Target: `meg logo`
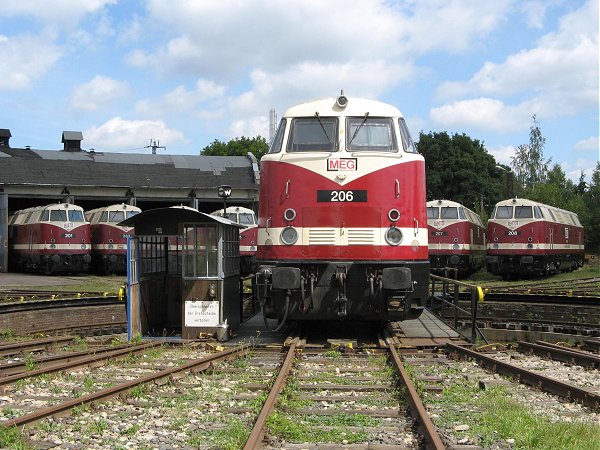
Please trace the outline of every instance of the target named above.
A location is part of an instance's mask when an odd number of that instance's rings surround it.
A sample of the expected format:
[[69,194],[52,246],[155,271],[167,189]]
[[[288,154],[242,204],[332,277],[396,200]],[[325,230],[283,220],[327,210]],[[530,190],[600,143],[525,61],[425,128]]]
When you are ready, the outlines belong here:
[[357,158],[329,158],[327,161],[327,171],[357,171]]

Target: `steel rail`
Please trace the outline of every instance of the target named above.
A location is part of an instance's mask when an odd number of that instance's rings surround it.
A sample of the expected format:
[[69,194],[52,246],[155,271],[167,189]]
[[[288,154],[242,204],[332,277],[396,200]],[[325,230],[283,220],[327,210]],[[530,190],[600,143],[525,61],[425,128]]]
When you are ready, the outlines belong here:
[[243,448],[245,450],[252,450],[260,447],[264,432],[264,428],[267,419],[273,410],[277,402],[279,395],[282,391],[292,366],[293,361],[295,357],[295,351],[299,340],[296,337],[290,344],[287,354],[276,379],[273,385],[249,436]]
[[44,349],[54,344],[64,343],[67,342],[72,341],[76,338],[73,336],[55,336],[46,338],[16,342],[8,343],[0,345],[0,356],[7,356],[21,353],[27,350],[32,351],[36,349]]
[[446,448],[423,404],[408,374],[403,366],[402,360],[397,351],[390,338],[386,338],[387,345],[393,361],[400,376],[409,394],[408,401],[418,426],[419,430],[424,438],[425,442],[426,449],[444,450]]
[[48,367],[16,374],[0,378],[0,386],[10,384],[22,379],[28,378],[47,373],[52,373],[87,365],[97,363],[102,360],[118,357],[140,352],[149,348],[158,346],[164,343],[161,341],[155,341],[135,346],[128,346],[128,348],[113,351],[87,357],[83,357],[63,364],[52,365]]
[[567,383],[562,382],[533,372],[511,364],[500,361],[496,359],[468,349],[447,342],[446,346],[450,354],[457,354],[472,358],[480,365],[493,371],[507,376],[516,377],[519,382],[525,384],[535,387],[575,402],[579,401],[584,405],[594,410],[600,410],[600,395]]
[[600,356],[596,356],[591,354],[578,351],[574,351],[566,348],[541,341],[534,343],[518,341],[518,350],[527,353],[532,353],[542,357],[548,357],[554,360],[570,364],[576,364],[583,367],[599,369],[600,367]]
[[32,310],[38,310],[69,307],[82,307],[87,306],[110,305],[120,304],[125,306],[125,302],[121,300],[115,295],[105,296],[70,298],[31,300],[19,302],[0,303],[0,314],[15,312],[20,312]]
[[179,372],[194,371],[201,371],[213,366],[216,363],[235,358],[248,352],[250,347],[246,345],[237,347],[212,354],[177,367],[171,368],[133,380],[74,399],[49,407],[41,409],[32,413],[10,420],[0,424],[0,428],[21,427],[37,421],[49,416],[63,413],[75,407],[103,399],[110,398],[130,390],[136,386],[169,377]]
[[[99,355],[104,353],[127,348],[132,348],[132,346],[128,344],[109,347],[102,347],[81,351],[64,353],[56,355],[33,358],[31,362],[36,366],[42,366],[61,361],[69,362],[80,358],[95,355]],[[0,379],[6,376],[13,375],[27,371],[28,361],[19,361],[19,362],[0,364]],[[43,367],[37,367],[41,369]]]

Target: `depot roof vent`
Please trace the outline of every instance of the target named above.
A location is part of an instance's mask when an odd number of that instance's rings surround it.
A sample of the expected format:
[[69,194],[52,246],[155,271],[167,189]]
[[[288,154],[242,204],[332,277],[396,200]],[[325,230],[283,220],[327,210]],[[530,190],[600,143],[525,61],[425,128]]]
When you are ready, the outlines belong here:
[[62,131],[62,142],[64,145],[63,151],[76,152],[81,151],[81,142],[83,138],[82,132],[76,131]]
[[0,129],[0,146],[3,146],[10,147],[9,142],[11,135],[12,137],[10,130],[8,129]]

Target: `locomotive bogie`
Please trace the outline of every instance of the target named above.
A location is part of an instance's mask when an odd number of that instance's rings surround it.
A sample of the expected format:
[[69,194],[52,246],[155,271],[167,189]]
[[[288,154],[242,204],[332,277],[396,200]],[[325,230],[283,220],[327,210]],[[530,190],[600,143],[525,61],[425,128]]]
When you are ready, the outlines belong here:
[[264,314],[271,319],[299,321],[309,320],[318,321],[322,320],[391,321],[405,320],[416,318],[421,314],[427,293],[429,271],[427,262],[397,262],[389,261],[386,265],[338,261],[307,264],[269,265],[259,267],[257,282],[258,296],[264,300]]
[[524,199],[508,199],[497,204],[488,223],[489,242],[487,248],[486,264],[487,270],[493,274],[509,278],[550,275],[575,269],[582,266],[584,254],[583,228],[575,213]]
[[418,317],[427,297],[429,269],[425,207],[425,184],[424,161],[413,145],[400,112],[392,106],[373,101],[346,98],[328,99],[305,103],[289,109],[284,115],[269,152],[261,160],[261,176],[257,258],[261,267],[257,273],[258,298],[264,303],[266,316],[280,320],[359,320],[374,321],[401,320]]

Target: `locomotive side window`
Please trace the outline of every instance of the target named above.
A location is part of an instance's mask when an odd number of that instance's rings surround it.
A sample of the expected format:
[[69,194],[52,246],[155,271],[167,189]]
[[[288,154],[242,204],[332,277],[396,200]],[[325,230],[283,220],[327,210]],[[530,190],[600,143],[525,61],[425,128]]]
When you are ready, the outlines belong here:
[[65,210],[51,210],[50,213],[50,221],[62,222],[66,222],[67,220],[67,214]]
[[512,218],[513,209],[512,206],[500,206],[496,208],[495,218],[498,219],[508,219]]
[[427,207],[427,218],[430,219],[438,219],[439,217],[439,208],[435,207]]
[[286,122],[286,120],[282,118],[279,125],[276,133],[271,144],[270,148],[268,153],[272,154],[273,153],[278,153],[281,151]]
[[536,206],[534,208],[534,217],[537,219],[542,219],[543,217],[542,211],[541,211],[540,207]]
[[127,218],[133,217],[134,215],[138,214],[138,211],[126,211],[126,214]]
[[409,132],[404,118],[400,118],[398,121],[402,142],[402,145],[405,152],[412,153],[418,153],[415,145]]
[[297,118],[292,120],[292,123],[287,148],[287,152],[333,151],[337,150],[338,137],[337,136],[338,122],[336,118],[315,116],[314,118]]
[[516,206],[515,209],[515,218],[533,218],[533,215],[531,206]]
[[466,220],[464,219],[466,219],[464,210],[463,208],[459,208],[459,215],[460,219]]
[[238,221],[238,217],[236,213],[227,213],[226,216],[227,219],[229,220],[237,223]]
[[103,212],[99,220],[99,222],[108,222],[108,211],[103,211]]
[[46,222],[49,221],[49,211],[46,209],[45,209],[42,214],[40,221]]
[[356,118],[347,118],[347,136],[348,140],[347,147],[347,151],[380,151],[389,152],[396,151],[395,137],[393,131],[392,120],[385,118],[377,118],[360,117]]
[[444,219],[458,219],[458,212],[456,207],[442,207],[441,210],[441,218]]

